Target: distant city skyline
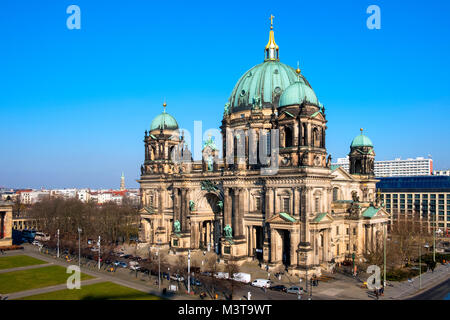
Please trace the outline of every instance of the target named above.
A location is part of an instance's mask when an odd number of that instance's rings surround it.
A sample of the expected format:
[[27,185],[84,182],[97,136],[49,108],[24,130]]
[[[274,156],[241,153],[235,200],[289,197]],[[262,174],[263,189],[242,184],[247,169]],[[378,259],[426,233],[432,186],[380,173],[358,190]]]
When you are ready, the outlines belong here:
[[381,10],[381,30],[370,30],[366,28],[367,8],[372,2],[342,3],[327,1],[312,3],[262,1],[257,4],[244,2],[163,2],[149,3],[133,1],[117,3],[81,0],[74,3],[81,8],[81,30],[68,30],[66,9],[72,2],[40,1],[36,3],[17,0],[3,2],[0,12],[0,32],[4,49],[0,51],[0,101],[1,127],[0,186],[15,188],[65,188],[120,189],[120,173],[124,172],[127,187],[136,189],[144,154],[143,136],[153,118],[162,111],[162,101],[167,100],[167,111],[175,117],[180,126],[193,132],[193,121],[202,120],[204,129],[219,128],[224,107],[236,82],[244,72],[262,61],[270,23],[268,16],[273,13],[275,37],[280,48],[280,60],[294,68],[298,63],[321,102],[325,105],[329,127],[327,131],[327,148],[334,160],[347,156],[351,142],[361,126],[373,142],[377,160],[403,159],[432,154],[434,170],[450,169],[450,151],[448,147],[450,108],[450,59],[449,19],[450,3],[442,1],[375,1]]

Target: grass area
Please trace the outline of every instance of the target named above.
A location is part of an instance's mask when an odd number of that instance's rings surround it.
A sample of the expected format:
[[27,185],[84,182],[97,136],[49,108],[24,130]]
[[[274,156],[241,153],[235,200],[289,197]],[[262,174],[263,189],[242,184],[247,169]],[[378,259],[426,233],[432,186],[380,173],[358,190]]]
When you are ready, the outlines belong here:
[[45,264],[46,262],[35,258],[24,255],[16,255],[18,256],[14,256],[0,257],[0,270],[14,268],[34,265]]
[[[66,268],[59,266],[50,266],[46,267],[10,272],[4,273],[0,273],[0,294],[10,293],[28,290],[61,284],[65,283],[71,274],[66,273]],[[81,273],[81,280],[91,279],[94,277]]]
[[103,282],[89,285],[81,286],[81,289],[71,289],[73,290],[66,289],[22,298],[18,300],[160,300],[160,297],[149,294],[130,288],[126,287],[110,282]]

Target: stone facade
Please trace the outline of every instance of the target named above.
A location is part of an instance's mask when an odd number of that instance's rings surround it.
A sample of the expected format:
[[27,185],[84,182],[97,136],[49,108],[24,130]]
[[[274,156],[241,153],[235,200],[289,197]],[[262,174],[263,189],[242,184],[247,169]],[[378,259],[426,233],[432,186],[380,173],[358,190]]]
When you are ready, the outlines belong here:
[[[140,188],[143,208],[141,212],[141,239],[147,243],[166,246],[177,252],[212,249],[224,260],[234,259],[240,262],[255,258],[261,261],[262,266],[277,267],[284,265],[291,274],[301,274],[306,271],[318,273],[338,262],[351,258],[353,253],[358,257],[379,245],[389,218],[376,195],[373,167],[373,147],[351,147],[350,159],[359,165],[351,174],[339,167],[331,167],[331,158],[326,151],[326,109],[320,104],[306,79],[297,71],[280,63],[278,59],[278,46],[271,44],[277,50],[276,55],[266,54],[265,62],[246,73],[237,84],[225,108],[221,127],[223,158],[218,157],[218,149],[211,138],[204,143],[202,161],[193,161],[182,134],[175,127],[151,122],[153,130],[145,134],[145,161],[141,168]],[[276,74],[292,80],[283,88],[273,84],[272,79],[260,78],[255,98],[246,100],[246,94],[254,89],[245,87],[249,77],[260,77],[257,67]],[[274,93],[267,98],[266,94],[269,89]]]

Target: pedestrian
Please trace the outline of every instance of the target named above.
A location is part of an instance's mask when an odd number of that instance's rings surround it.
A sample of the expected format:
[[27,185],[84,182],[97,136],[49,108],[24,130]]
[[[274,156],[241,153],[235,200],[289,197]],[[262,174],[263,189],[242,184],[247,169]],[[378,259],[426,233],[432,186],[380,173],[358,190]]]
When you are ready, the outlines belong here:
[[380,290],[381,290],[381,296],[384,296],[384,286],[382,286]]
[[378,292],[378,291],[376,288],[374,291],[377,301],[379,299]]

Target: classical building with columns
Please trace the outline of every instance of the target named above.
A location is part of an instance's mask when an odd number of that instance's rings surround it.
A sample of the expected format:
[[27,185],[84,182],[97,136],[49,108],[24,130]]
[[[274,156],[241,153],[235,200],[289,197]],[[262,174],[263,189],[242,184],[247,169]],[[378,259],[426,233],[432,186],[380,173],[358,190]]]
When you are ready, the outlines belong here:
[[355,256],[359,257],[380,245],[389,218],[376,192],[373,170],[375,154],[372,142],[362,131],[353,140],[350,147],[350,172],[331,164],[331,156],[327,155],[326,142],[327,119],[325,109],[299,68],[295,69],[280,62],[278,48],[271,25],[264,61],[249,70],[238,80],[224,109],[221,127],[223,157],[219,158],[219,149],[212,137],[203,143],[202,161],[192,161],[192,155],[174,117],[166,112],[166,103],[162,113],[153,120],[149,131],[144,131],[145,159],[141,169],[140,185],[142,206],[141,215],[141,240],[155,246],[160,245],[181,253],[191,250],[213,250],[225,261],[233,259],[241,263],[249,259],[260,259],[262,267],[277,268],[284,265],[290,274],[301,274],[306,271],[319,273],[333,264]]

